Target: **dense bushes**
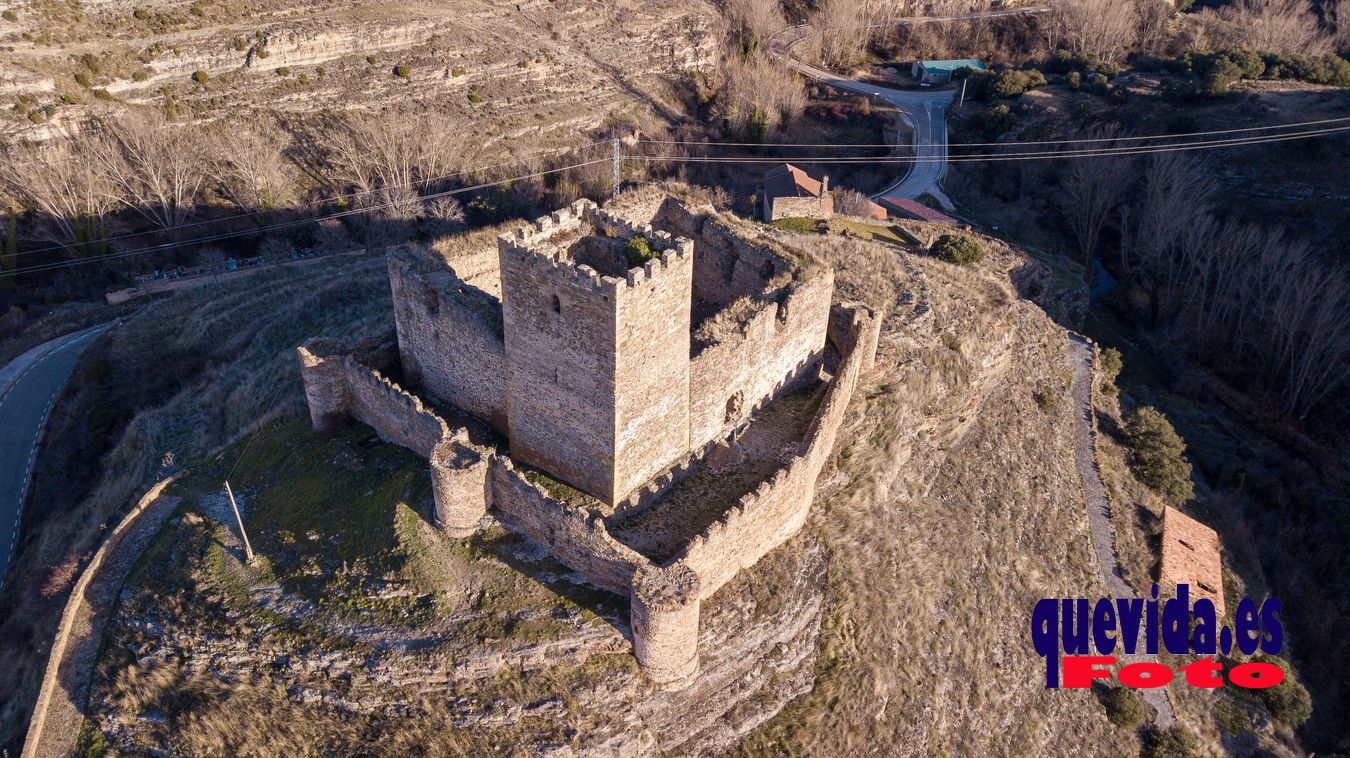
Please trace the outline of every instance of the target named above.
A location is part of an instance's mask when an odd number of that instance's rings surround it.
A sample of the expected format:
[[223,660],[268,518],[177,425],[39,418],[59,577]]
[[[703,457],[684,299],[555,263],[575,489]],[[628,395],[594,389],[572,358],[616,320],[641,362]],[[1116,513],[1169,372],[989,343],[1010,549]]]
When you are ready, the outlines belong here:
[[933,254],[942,260],[959,265],[965,265],[979,262],[983,260],[985,252],[979,241],[967,235],[961,234],[944,234],[936,242],[933,247]]
[[1261,662],[1277,664],[1285,672],[1285,679],[1276,686],[1254,690],[1274,719],[1293,728],[1299,727],[1311,717],[1312,707],[1310,695],[1301,683],[1296,680],[1286,661],[1277,657],[1261,655],[1257,657]]
[[1143,703],[1138,693],[1129,688],[1120,686],[1106,688],[1099,696],[1109,721],[1116,726],[1129,729],[1135,729],[1143,723],[1145,716]]
[[1263,53],[1241,48],[1226,48],[1211,52],[1190,52],[1174,58],[1141,57],[1134,65],[1138,70],[1168,73],[1178,78],[1163,82],[1162,94],[1176,103],[1197,98],[1211,98],[1224,94],[1235,81],[1262,79],[1288,79],[1350,88],[1350,61],[1335,55],[1312,56]]
[[1034,68],[1025,70],[1012,69],[999,72],[986,71],[970,73],[967,77],[967,97],[977,100],[1005,99],[1018,97],[1028,90],[1045,85],[1047,80],[1040,71]]
[[659,258],[659,253],[651,249],[650,244],[646,237],[639,234],[629,238],[624,246],[623,251],[629,268],[641,266],[647,261]]
[[1179,723],[1165,729],[1151,729],[1147,737],[1141,755],[1145,758],[1188,758],[1199,754],[1199,743],[1194,734]]
[[1170,505],[1178,505],[1194,498],[1194,486],[1191,480],[1191,464],[1184,459],[1185,444],[1165,416],[1153,407],[1138,407],[1127,419],[1125,433],[1132,450],[1133,469],[1142,481],[1154,490]]
[[1113,64],[1101,60],[1097,55],[1090,53],[1074,53],[1064,50],[1058,50],[1047,58],[1042,68],[1046,73],[1066,75],[1076,71],[1081,77],[1088,78],[1100,74],[1109,79],[1118,76],[1121,68]]

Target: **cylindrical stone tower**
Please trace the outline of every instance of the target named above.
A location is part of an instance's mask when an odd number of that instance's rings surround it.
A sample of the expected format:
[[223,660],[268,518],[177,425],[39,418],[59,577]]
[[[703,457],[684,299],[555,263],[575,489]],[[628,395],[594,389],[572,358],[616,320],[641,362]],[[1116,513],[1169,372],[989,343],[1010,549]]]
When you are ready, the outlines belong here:
[[701,603],[699,579],[692,570],[680,563],[666,568],[644,567],[634,575],[630,616],[636,658],[646,674],[662,689],[681,689],[691,684],[699,670],[698,645],[699,619]]

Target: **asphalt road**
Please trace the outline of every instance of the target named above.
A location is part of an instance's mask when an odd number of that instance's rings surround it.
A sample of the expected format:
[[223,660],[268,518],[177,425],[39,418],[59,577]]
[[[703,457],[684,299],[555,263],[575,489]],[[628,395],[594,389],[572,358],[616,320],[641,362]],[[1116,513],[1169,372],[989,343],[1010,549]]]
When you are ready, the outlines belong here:
[[103,324],[56,339],[28,351],[0,370],[0,584],[2,584],[17,541],[17,532],[43,430],[52,405],[60,390],[72,373],[79,355],[109,324]]
[[[796,26],[784,30],[774,37],[773,48],[775,54],[789,66],[803,75],[839,89],[876,98],[893,106],[914,132],[913,152],[917,160],[910,165],[905,175],[873,197],[917,198],[925,193],[930,194],[950,210],[952,205],[939,188],[947,169],[948,147],[947,113],[957,93],[954,89],[899,90],[847,78],[796,59],[792,54],[792,47],[810,34],[810,26]],[[918,24],[1010,16],[1048,12],[1049,6],[1041,6],[941,17],[922,17],[897,21],[902,24]]]

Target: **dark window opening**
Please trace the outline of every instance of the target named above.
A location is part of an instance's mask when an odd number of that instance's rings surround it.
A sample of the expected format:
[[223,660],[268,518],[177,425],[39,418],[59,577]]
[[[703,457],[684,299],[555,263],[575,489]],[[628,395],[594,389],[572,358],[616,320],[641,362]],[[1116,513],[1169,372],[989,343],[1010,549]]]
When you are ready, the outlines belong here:
[[1190,550],[1194,551],[1195,549],[1191,544],[1184,540],[1178,539],[1177,541],[1183,546]]
[[1197,581],[1198,587],[1202,590],[1209,593],[1217,594],[1216,590],[1207,584],[1203,582]]
[[561,303],[559,298],[555,294],[551,299],[551,309],[553,313],[557,314],[561,314]]

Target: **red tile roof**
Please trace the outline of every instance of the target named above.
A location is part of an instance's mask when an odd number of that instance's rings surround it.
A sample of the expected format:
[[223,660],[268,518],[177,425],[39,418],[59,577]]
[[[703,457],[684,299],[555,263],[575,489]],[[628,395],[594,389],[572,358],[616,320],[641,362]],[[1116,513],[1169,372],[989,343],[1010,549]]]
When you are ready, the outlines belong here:
[[911,199],[901,198],[884,197],[878,199],[879,203],[900,215],[925,221],[955,225],[960,223],[957,220],[923,204]]
[[783,164],[772,169],[765,174],[764,185],[767,196],[771,198],[784,197],[818,197],[821,190],[821,183],[811,177],[804,171],[790,164]]

